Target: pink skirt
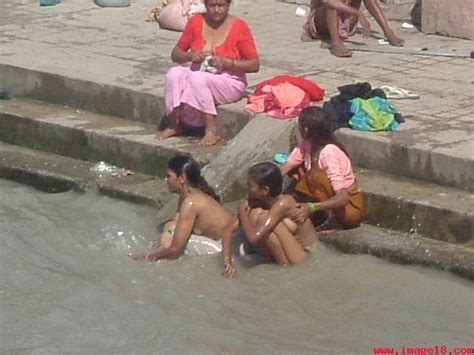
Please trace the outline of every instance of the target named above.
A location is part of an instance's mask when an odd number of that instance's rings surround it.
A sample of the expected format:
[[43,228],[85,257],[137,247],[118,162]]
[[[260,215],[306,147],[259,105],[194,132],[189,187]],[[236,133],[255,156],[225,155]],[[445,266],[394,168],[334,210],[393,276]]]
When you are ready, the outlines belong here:
[[216,105],[231,103],[239,100],[245,91],[247,84],[245,74],[239,74],[226,72],[215,74],[203,71],[192,71],[189,67],[181,66],[176,66],[169,69],[166,75],[165,86],[165,98],[167,113],[168,115],[176,108],[184,104],[181,120],[188,125],[195,127],[200,127],[205,126],[205,119],[201,113],[217,115]]

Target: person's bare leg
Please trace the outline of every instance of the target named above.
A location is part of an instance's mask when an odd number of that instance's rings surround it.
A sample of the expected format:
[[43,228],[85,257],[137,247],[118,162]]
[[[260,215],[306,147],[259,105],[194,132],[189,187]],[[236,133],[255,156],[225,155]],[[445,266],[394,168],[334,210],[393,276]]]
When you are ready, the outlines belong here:
[[282,266],[287,266],[291,264],[291,263],[286,254],[282,244],[279,237],[274,233],[271,233],[267,238],[264,244],[269,250],[272,256],[276,263]]
[[281,222],[277,226],[274,231],[275,235],[277,236],[283,250],[290,265],[300,264],[306,260],[307,255],[303,247],[300,243],[297,238],[287,227],[286,223]]
[[317,31],[322,36],[329,36],[331,44],[330,52],[334,55],[338,57],[349,57],[353,54],[345,47],[341,38],[339,34],[339,15],[337,11],[326,6],[321,6],[318,10],[315,16],[315,24]]
[[217,132],[218,131],[216,121],[216,116],[214,115],[209,114],[205,113],[201,113],[204,115],[206,123],[205,135],[199,143],[200,146],[211,146],[216,144],[217,143],[223,139],[219,136]]
[[310,0],[309,4],[310,6],[309,12],[306,21],[305,25],[303,26],[303,30],[300,37],[301,41],[307,42],[317,40],[312,36],[310,28],[314,25],[312,23],[314,20],[313,13],[317,13],[319,5],[319,1],[317,0]]
[[158,133],[156,137],[157,139],[162,140],[166,139],[179,134],[180,132],[180,124],[181,106],[176,108],[171,112],[170,117],[170,125],[164,130]]
[[382,29],[389,42],[392,46],[404,46],[404,40],[395,35],[393,31],[389,26],[388,21],[383,12],[382,8],[380,7],[379,0],[363,0],[365,6],[370,14],[376,21]]
[[[280,222],[264,243],[268,248],[275,261],[280,265],[284,265],[284,266],[302,263],[306,258],[306,254],[302,246],[294,235],[283,222]],[[260,226],[267,222],[268,215],[268,211],[262,211],[258,217],[257,225]]]

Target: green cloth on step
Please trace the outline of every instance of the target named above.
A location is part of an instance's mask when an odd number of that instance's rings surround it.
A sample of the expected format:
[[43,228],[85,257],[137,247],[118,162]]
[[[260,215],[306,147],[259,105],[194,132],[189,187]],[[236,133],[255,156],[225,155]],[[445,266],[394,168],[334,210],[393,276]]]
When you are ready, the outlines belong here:
[[357,130],[368,131],[394,131],[400,123],[395,120],[395,114],[399,114],[399,111],[385,99],[377,96],[366,100],[359,98],[351,99],[351,111],[353,115],[349,122],[350,127]]

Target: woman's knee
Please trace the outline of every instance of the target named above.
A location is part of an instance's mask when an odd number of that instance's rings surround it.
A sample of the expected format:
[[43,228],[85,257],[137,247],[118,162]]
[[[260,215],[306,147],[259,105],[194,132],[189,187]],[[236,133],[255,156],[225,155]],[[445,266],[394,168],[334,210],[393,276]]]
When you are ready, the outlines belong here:
[[209,84],[210,75],[215,75],[206,72],[200,71],[191,71],[189,74],[187,79],[190,87],[194,90],[198,90],[207,89]]
[[165,79],[165,80],[167,84],[171,84],[175,82],[180,82],[184,81],[191,71],[188,68],[180,66],[174,66],[169,69],[166,74]]

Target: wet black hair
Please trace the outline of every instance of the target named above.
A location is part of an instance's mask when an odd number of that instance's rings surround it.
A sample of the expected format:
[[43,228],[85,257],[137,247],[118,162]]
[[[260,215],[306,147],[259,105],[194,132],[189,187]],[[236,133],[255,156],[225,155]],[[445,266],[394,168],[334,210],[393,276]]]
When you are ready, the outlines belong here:
[[264,162],[262,163],[258,163],[249,168],[248,177],[260,187],[268,187],[270,191],[270,196],[275,197],[282,193],[282,188],[283,178],[280,170],[276,164],[268,162]]
[[333,144],[339,147],[348,157],[350,160],[350,157],[344,146],[338,142],[334,135],[333,123],[332,123],[327,114],[321,107],[311,106],[301,110],[298,120],[301,127],[307,129],[307,137],[302,137],[310,140],[312,142],[316,142],[324,146],[328,144]]
[[214,189],[212,188],[201,174],[201,170],[199,165],[197,161],[189,155],[178,155],[168,160],[168,168],[172,171],[178,176],[182,176],[184,175],[191,186],[198,189],[212,197],[215,201],[221,202],[220,196],[216,193]]

